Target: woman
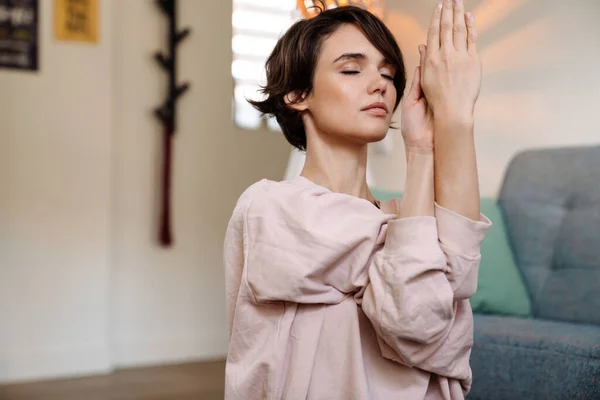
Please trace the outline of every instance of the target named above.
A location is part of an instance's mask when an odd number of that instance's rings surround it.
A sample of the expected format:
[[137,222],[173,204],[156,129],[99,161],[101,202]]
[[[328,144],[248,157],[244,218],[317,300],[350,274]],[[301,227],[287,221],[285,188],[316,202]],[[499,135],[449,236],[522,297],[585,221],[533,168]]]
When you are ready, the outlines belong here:
[[267,62],[266,100],[252,103],[260,110],[276,117],[289,143],[306,152],[306,164],[299,178],[282,182],[263,180],[249,187],[239,199],[228,227],[224,248],[230,331],[230,345],[226,368],[226,399],[463,399],[472,384],[469,359],[473,336],[473,321],[468,299],[475,291],[480,256],[479,246],[491,224],[479,211],[479,195],[473,138],[473,110],[481,82],[474,21],[457,0],[439,5],[434,14],[426,46],[420,46],[421,60],[402,105],[402,129],[407,159],[406,183],[402,200],[378,203],[366,185],[367,144],[384,139],[405,87],[405,73],[402,55],[390,31],[373,15],[356,7],[342,7],[321,12],[316,18],[295,23],[279,41]]

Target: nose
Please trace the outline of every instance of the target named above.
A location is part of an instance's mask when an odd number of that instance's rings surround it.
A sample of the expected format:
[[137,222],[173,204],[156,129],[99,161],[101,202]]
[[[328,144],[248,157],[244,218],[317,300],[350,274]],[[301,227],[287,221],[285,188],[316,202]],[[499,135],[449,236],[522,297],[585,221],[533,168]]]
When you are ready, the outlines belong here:
[[369,86],[369,94],[381,93],[381,96],[385,96],[388,86],[388,82],[377,70],[374,74]]

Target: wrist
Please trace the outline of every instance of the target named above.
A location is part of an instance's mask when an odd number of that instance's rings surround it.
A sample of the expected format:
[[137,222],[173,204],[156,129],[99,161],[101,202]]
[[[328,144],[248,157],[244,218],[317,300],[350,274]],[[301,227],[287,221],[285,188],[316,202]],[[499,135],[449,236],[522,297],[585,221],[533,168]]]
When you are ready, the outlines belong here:
[[409,145],[405,144],[405,152],[408,158],[409,155],[417,155],[424,156],[433,155],[434,151],[434,147],[425,146],[421,146]]
[[441,123],[445,124],[465,126],[470,126],[474,124],[474,119],[473,112],[468,110],[464,110],[453,108],[448,108],[446,109],[440,109],[434,110],[434,123],[437,124]]
[[428,169],[429,165],[433,165],[434,159],[434,151],[433,150],[429,151],[406,151],[407,172],[423,171]]

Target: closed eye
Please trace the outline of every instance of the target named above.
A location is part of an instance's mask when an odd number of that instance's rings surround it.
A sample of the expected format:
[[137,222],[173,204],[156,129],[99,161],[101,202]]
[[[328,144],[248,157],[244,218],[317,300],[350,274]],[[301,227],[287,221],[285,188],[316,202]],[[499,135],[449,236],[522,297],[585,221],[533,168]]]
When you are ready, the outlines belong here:
[[[361,72],[359,71],[341,71],[342,74],[349,75],[353,75],[358,74]],[[393,81],[394,79],[394,77],[390,75],[385,74],[381,74],[381,76],[388,80]]]

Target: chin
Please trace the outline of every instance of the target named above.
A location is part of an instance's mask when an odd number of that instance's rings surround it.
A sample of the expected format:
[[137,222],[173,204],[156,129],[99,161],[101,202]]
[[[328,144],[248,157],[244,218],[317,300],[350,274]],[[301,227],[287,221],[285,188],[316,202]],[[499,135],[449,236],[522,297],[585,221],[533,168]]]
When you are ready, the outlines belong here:
[[338,133],[340,138],[345,138],[342,140],[347,140],[354,143],[362,145],[381,141],[387,136],[389,129],[389,123],[382,119],[378,121],[369,121],[365,123],[358,123],[351,126],[346,126],[346,128]]
[[360,145],[365,145],[382,141],[386,136],[387,130],[383,132],[379,131],[375,132],[367,132],[363,131],[355,133],[349,135],[345,135],[346,141],[354,143]]
[[378,142],[382,140],[387,136],[389,129],[389,124],[385,123],[381,123],[377,124],[368,124],[371,126],[365,126],[361,131],[360,136],[362,137],[363,141],[367,143],[371,143]]

